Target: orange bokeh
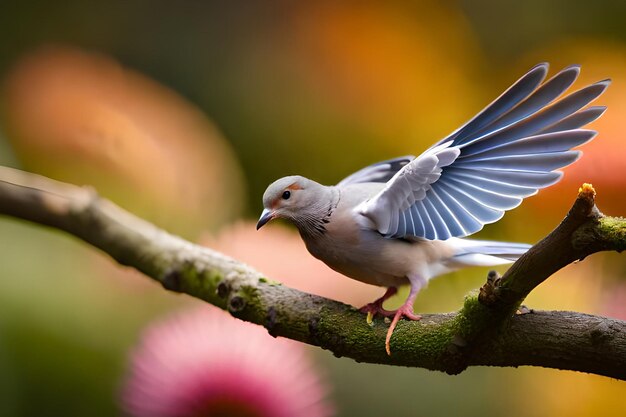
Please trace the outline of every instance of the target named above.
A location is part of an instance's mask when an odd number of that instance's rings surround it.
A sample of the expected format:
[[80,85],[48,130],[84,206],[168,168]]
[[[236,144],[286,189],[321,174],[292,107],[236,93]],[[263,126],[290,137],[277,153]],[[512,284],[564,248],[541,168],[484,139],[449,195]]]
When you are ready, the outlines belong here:
[[3,116],[11,143],[20,161],[26,169],[65,181],[95,186],[98,191],[129,209],[177,232],[193,236],[200,230],[214,227],[235,216],[241,208],[243,195],[241,175],[231,150],[212,124],[202,113],[176,93],[136,72],[125,68],[109,57],[66,47],[47,47],[34,52],[20,59],[4,81]]
[[[446,132],[446,126],[452,126],[468,114],[478,96],[469,76],[480,61],[481,52],[465,19],[459,11],[436,2],[420,2],[419,13],[407,14],[405,7],[388,3],[362,3],[358,7],[340,2],[301,3],[294,13],[291,25],[293,52],[302,77],[312,91],[336,112],[376,134],[392,140],[386,144],[390,152],[420,152],[423,145],[428,146]],[[435,33],[437,38],[435,43],[432,38]]]
[[622,190],[626,184],[626,143],[623,139],[623,121],[626,117],[626,47],[605,40],[577,39],[551,45],[533,53],[523,60],[535,62],[549,56],[552,68],[556,70],[573,63],[582,64],[581,74],[578,82],[574,85],[574,89],[580,88],[588,84],[608,78],[612,78],[612,83],[604,94],[591,105],[603,105],[608,107],[606,113],[598,120],[587,127],[598,131],[598,136],[591,142],[581,147],[583,154],[582,158],[572,165],[566,168],[563,180],[555,186],[550,188],[550,192],[544,192],[542,200],[530,198],[529,202],[540,203],[545,209],[545,204],[566,207],[572,201],[579,186],[585,182],[593,184],[598,192],[598,206],[608,214],[620,214],[626,210],[626,202],[622,197]]

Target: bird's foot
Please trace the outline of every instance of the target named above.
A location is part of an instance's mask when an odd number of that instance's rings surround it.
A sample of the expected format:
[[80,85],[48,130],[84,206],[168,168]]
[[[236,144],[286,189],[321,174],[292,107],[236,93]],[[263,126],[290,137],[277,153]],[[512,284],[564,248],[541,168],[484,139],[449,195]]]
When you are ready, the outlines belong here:
[[387,354],[391,357],[390,344],[390,340],[394,330],[398,322],[403,316],[410,320],[417,321],[421,320],[421,316],[413,312],[413,308],[412,304],[406,303],[399,308],[395,312],[394,317],[391,323],[386,336],[385,347]]
[[395,314],[395,310],[391,311],[387,310],[382,307],[382,302],[377,301],[368,304],[360,308],[359,311],[367,314],[366,322],[371,325],[373,321],[373,319],[377,314],[381,315],[385,317],[391,317]]
[[385,317],[389,317],[394,316],[397,310],[391,311],[387,310],[383,308],[383,304],[387,299],[391,297],[397,293],[397,288],[393,287],[389,287],[383,296],[373,302],[366,305],[360,308],[359,311],[367,314],[367,323],[372,324],[373,317],[377,314],[379,314]]

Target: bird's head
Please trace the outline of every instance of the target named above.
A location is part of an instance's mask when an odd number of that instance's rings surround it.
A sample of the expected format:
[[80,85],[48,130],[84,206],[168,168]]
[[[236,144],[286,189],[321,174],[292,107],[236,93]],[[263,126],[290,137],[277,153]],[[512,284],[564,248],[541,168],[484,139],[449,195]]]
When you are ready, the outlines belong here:
[[273,219],[278,218],[286,219],[294,223],[299,226],[309,218],[315,217],[318,213],[322,198],[325,197],[325,187],[313,181],[301,176],[288,176],[277,180],[268,186],[263,196],[263,203],[264,209],[257,224],[257,230]]

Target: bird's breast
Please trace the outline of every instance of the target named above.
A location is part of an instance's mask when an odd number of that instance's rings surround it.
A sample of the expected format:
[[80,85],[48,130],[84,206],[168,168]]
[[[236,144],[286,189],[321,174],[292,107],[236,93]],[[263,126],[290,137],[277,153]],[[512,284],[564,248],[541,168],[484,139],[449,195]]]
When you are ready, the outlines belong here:
[[421,242],[411,242],[395,239],[387,239],[374,230],[363,228],[358,219],[346,217],[332,219],[323,235],[313,238],[303,235],[303,239],[309,252],[335,270],[347,276],[360,281],[379,286],[395,286],[402,285],[408,282],[406,277],[427,263],[427,248],[423,246]]

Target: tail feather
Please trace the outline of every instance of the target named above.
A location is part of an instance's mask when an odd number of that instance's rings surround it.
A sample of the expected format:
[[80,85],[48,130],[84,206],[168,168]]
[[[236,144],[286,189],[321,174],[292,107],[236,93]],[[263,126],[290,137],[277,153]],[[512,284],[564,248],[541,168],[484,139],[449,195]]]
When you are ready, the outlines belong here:
[[450,243],[456,250],[454,256],[449,260],[453,264],[457,264],[460,266],[490,266],[510,263],[515,261],[529,249],[531,245],[520,243],[489,241],[466,239],[449,239]]
[[514,262],[526,252],[532,245],[517,243],[477,240],[462,238],[451,238],[444,241],[453,248],[454,254],[449,258],[428,265],[428,267],[423,273],[428,280],[440,275],[467,267],[476,266],[493,266],[507,264]]

